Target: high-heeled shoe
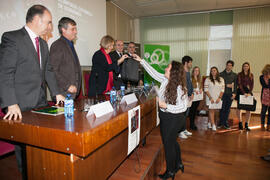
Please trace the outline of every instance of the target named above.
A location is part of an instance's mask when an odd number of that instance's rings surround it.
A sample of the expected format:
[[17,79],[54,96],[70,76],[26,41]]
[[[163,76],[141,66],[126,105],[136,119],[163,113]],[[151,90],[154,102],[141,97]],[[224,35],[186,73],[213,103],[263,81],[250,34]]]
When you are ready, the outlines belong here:
[[175,175],[179,170],[181,170],[183,174],[184,172],[184,165],[182,164],[178,164],[176,167],[175,171]]
[[172,172],[166,170],[164,174],[160,174],[158,175],[160,179],[161,177],[162,180],[166,180],[170,178],[173,180],[174,180],[175,174],[176,173]]

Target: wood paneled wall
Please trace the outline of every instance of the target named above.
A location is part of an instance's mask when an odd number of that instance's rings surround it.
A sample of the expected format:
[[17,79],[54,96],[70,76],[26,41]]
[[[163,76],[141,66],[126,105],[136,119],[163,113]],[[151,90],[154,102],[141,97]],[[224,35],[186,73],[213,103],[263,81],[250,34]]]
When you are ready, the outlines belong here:
[[125,41],[135,41],[134,38],[134,22],[133,17],[132,17],[118,7],[116,6],[112,3],[108,1],[106,2],[106,6],[107,30],[107,34],[112,36],[115,39],[117,39]]

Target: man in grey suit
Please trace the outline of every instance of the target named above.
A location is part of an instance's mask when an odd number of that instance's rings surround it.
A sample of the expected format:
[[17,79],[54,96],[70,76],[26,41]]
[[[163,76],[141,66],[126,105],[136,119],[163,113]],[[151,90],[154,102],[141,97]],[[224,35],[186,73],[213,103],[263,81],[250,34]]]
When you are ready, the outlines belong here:
[[50,50],[50,60],[55,73],[59,88],[61,94],[65,95],[69,93],[75,99],[79,95],[81,86],[81,69],[79,60],[76,52],[74,46],[73,42],[76,38],[77,34],[77,30],[76,23],[74,20],[67,17],[64,17],[59,20],[58,27],[59,32],[61,37],[52,44]]
[[[49,52],[47,43],[42,39],[39,36],[46,34],[52,27],[52,18],[51,14],[47,8],[41,5],[35,5],[28,9],[26,17],[26,25],[21,29],[15,31],[5,32],[2,36],[0,47],[0,107],[6,109],[6,114],[3,119],[18,121],[22,119],[21,111],[26,111],[47,105],[45,90],[45,81],[46,81],[50,89],[52,95],[56,97],[57,102],[64,100],[63,96],[59,94],[57,84],[54,73],[49,61]],[[26,173],[24,169],[26,165],[22,161],[21,157],[24,153],[24,148],[20,148],[24,146],[16,146],[15,149],[16,156],[18,163],[19,169],[23,174],[23,178]]]

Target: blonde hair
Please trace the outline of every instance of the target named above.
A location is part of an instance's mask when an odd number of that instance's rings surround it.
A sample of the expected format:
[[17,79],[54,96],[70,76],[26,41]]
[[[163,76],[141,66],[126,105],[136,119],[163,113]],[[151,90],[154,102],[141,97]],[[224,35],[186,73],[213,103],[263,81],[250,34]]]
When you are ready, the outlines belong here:
[[269,75],[270,73],[270,64],[266,64],[263,69],[262,72],[263,75]]
[[114,44],[114,40],[111,36],[107,35],[105,36],[103,36],[100,42],[100,46],[105,49],[107,49],[111,46],[110,45]]

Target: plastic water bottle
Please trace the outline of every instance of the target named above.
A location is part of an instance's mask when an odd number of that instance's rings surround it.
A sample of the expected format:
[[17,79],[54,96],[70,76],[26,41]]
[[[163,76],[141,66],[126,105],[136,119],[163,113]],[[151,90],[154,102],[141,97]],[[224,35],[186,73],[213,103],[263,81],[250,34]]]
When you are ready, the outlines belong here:
[[125,96],[125,86],[121,86],[120,88],[121,92],[121,97]]
[[65,117],[73,117],[74,113],[74,101],[69,93],[68,95],[67,93],[67,96],[64,103],[64,107]]
[[116,91],[114,87],[113,87],[111,91],[110,92],[110,100],[111,104],[114,104],[116,101]]

